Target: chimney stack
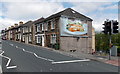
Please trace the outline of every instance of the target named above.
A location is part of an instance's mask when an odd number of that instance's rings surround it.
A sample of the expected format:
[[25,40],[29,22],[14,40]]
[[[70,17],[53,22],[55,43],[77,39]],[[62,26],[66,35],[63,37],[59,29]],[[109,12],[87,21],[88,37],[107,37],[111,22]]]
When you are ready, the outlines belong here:
[[10,29],[12,27],[7,28]]
[[20,20],[19,25],[22,25],[24,23],[21,21]]
[[11,26],[11,28],[14,28],[14,26]]
[[19,26],[17,25],[19,24],[14,24],[15,27]]

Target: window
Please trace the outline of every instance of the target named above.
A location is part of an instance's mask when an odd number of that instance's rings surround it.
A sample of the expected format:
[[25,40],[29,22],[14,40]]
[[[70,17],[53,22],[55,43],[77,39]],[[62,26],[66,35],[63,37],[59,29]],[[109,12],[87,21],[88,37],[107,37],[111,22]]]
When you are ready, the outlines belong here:
[[32,40],[32,35],[30,33],[29,38],[29,42],[33,41]]
[[31,32],[31,25],[29,28],[29,32]]
[[16,39],[20,39],[20,38],[18,33],[18,38]]
[[54,19],[53,21],[52,19],[51,24],[51,29],[55,29]]
[[18,40],[18,33],[16,37]]
[[51,43],[54,44],[56,43],[56,34],[52,34],[51,37]]
[[42,25],[42,32],[44,29],[44,24],[40,24]]
[[38,23],[37,28],[37,32],[40,32],[40,25]]
[[49,22],[45,23],[45,29],[47,32],[48,28],[48,23]]
[[41,43],[41,39],[42,37],[38,35],[37,38],[37,43]]
[[28,27],[25,28],[26,32],[28,32]]
[[20,28],[17,30],[20,31]]

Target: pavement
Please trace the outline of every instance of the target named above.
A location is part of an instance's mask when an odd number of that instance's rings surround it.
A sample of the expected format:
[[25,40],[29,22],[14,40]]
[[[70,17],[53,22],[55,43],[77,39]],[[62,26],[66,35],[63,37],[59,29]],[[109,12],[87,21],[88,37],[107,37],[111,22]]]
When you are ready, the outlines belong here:
[[57,50],[53,50],[53,51],[66,55],[78,58],[83,58],[84,60],[84,58],[93,60],[102,62],[113,65],[118,66],[120,66],[120,58],[119,57],[111,56],[109,61],[109,56],[108,55],[106,56],[96,55],[88,54],[81,52],[76,52],[78,51],[73,52],[61,51]]
[[[2,66],[3,72],[118,72],[118,67],[113,65],[97,61],[86,58],[87,56],[87,54],[85,58],[85,54],[81,55],[81,57],[79,57],[69,56],[67,52],[67,54],[65,54],[66,52],[56,50],[52,50],[51,48],[42,47],[33,45],[23,44],[25,43],[20,43],[12,41],[4,40],[2,43],[2,51],[4,51],[4,53],[1,53],[3,58],[2,62]],[[4,57],[11,59],[10,61]],[[77,53],[76,51],[75,53]],[[78,56],[77,54],[76,56]]]

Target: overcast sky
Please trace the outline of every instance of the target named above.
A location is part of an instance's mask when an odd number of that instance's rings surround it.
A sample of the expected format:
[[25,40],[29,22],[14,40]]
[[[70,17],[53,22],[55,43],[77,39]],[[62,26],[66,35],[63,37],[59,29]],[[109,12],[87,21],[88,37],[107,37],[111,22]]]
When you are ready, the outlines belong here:
[[102,26],[103,22],[107,19],[113,20],[117,20],[118,18],[118,0],[95,0],[97,1],[93,0],[83,0],[85,1],[81,0],[43,0],[45,1],[41,0],[1,0],[0,5],[0,30],[5,29],[3,28],[8,27],[10,26],[15,24],[13,23],[18,23],[20,21],[26,22],[30,20],[34,20],[33,21],[40,18],[41,17],[47,17],[53,14],[63,10],[67,8],[71,8],[77,11],[82,14],[87,16],[93,19],[93,26],[95,29],[95,31],[100,31],[102,30]]

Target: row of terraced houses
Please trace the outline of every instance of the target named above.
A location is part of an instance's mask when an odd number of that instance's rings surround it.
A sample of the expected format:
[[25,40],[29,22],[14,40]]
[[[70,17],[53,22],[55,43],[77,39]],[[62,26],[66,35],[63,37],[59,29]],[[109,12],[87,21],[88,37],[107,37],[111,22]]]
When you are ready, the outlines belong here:
[[[62,11],[52,15],[46,18],[41,17],[40,19],[33,21],[29,21],[24,23],[21,21],[20,20],[19,24],[15,24],[4,31],[4,36],[5,36],[7,40],[11,40],[20,42],[28,44],[32,44],[41,46],[46,47],[62,50],[69,51],[76,50],[74,51],[79,51],[87,53],[93,53],[91,52],[95,51],[95,36],[94,29],[92,27],[92,21],[94,21],[90,18],[81,14],[74,10],[70,8],[68,8]],[[88,25],[83,25],[83,24],[87,24]]]

